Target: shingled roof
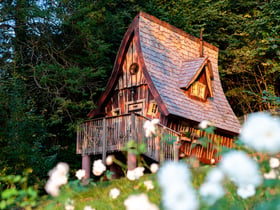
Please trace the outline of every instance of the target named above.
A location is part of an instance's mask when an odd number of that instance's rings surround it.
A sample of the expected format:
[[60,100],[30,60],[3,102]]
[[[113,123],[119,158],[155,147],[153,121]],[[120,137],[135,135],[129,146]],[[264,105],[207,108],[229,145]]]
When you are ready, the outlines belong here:
[[[218,69],[218,48],[210,44],[203,41],[203,58],[200,54],[201,40],[188,34],[181,30],[171,25],[141,11],[138,16],[134,19],[127,32],[122,43],[123,46],[128,42],[130,34],[133,33],[136,40],[136,49],[139,53],[140,57],[140,64],[149,87],[162,112],[166,115],[172,115],[184,118],[197,122],[204,120],[210,120],[217,128],[237,134],[239,133],[240,128],[240,124],[232,110],[224,94],[221,84]],[[181,88],[189,86],[195,79],[205,63],[211,63],[212,72],[210,72],[213,79],[211,81],[213,97],[205,102],[201,102],[187,97]],[[102,100],[104,101],[117,78],[121,63],[119,59],[125,51],[121,45],[117,58],[110,80],[114,80],[107,86]]]

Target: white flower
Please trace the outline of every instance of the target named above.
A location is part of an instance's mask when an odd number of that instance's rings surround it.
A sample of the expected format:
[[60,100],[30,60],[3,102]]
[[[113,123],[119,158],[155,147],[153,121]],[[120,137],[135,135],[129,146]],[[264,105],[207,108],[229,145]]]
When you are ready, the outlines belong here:
[[256,113],[250,114],[248,118],[244,124],[241,131],[240,138],[245,144],[254,149],[257,151],[264,152],[268,152],[272,154],[274,154],[280,151],[280,122],[278,118],[273,118],[270,114],[266,113],[258,112],[260,113]]
[[59,162],[56,167],[49,171],[48,176],[49,174],[49,178],[46,184],[45,188],[46,192],[54,197],[58,196],[60,192],[59,190],[60,186],[66,184],[68,180],[67,176],[69,169],[69,167],[67,163],[65,163]]
[[213,170],[212,168],[208,174],[207,173],[206,180],[208,182],[221,183],[223,181],[224,177],[224,175],[221,169],[217,168],[213,168]]
[[270,158],[269,163],[271,168],[278,168],[280,164],[280,163],[278,158],[271,157],[273,158]]
[[130,195],[124,202],[125,207],[126,205],[126,210],[159,210],[159,208],[154,204],[150,202],[147,195],[145,194],[141,194],[137,195]]
[[210,182],[206,182],[202,184],[199,190],[199,192],[203,199],[207,204],[212,205],[219,199],[224,196],[225,192],[221,184],[220,183]]
[[80,170],[76,171],[76,174],[75,174],[78,179],[80,180],[84,178],[86,174],[86,171],[82,169],[78,169]]
[[65,210],[74,210],[75,209],[74,202],[74,201],[70,199],[67,199],[66,203],[65,201]]
[[106,167],[102,162],[102,160],[95,160],[93,164],[93,169],[92,171],[95,176],[99,176],[102,175],[103,172],[106,171]]
[[56,167],[49,171],[48,175],[50,176],[49,180],[51,180],[59,186],[66,184],[68,180],[67,176],[69,169],[69,165],[66,163],[61,162],[57,164]]
[[198,127],[201,129],[205,129],[209,126],[211,126],[211,123],[207,120],[203,120],[199,123]]
[[114,188],[110,190],[109,195],[112,199],[116,199],[120,194],[120,190],[116,188]]
[[250,185],[256,186],[255,187],[260,185],[262,181],[262,178],[259,171],[257,163],[246,154],[245,152],[241,151],[230,151],[224,155],[222,160],[221,161],[219,166],[222,171],[238,186],[246,186],[252,184]]
[[144,175],[144,172],[145,168],[143,167],[138,167],[132,170],[128,170],[127,173],[127,178],[132,181],[137,180],[142,176]]
[[127,173],[127,175],[126,175],[129,180],[134,181],[135,179],[135,174],[134,170],[128,170]]
[[113,164],[114,155],[109,155],[108,157],[107,155],[106,161],[106,165],[108,165],[108,166]]
[[150,166],[150,170],[152,173],[156,173],[158,171],[159,167],[159,165],[155,163],[152,163]]
[[169,188],[170,185],[175,185],[173,184],[180,185],[181,185],[181,181],[183,183],[190,184],[190,172],[187,166],[187,164],[180,162],[165,162],[163,166],[159,169],[158,176],[158,181],[162,188]]
[[86,206],[85,205],[84,210],[95,210],[95,208],[93,208],[90,206]]
[[147,190],[148,191],[154,189],[154,186],[152,180],[148,180],[144,181],[144,184]]
[[59,187],[56,183],[50,180],[48,180],[45,186],[45,189],[47,193],[54,197],[57,197],[58,196],[60,192]]
[[145,168],[143,167],[138,167],[134,169],[135,177],[136,180],[138,180],[142,175],[143,177],[144,173]]
[[190,179],[191,178],[189,170],[186,164],[181,162],[167,162],[159,169],[158,176],[158,181],[162,189],[162,199],[163,205],[165,209],[188,210],[193,210],[198,209],[199,205],[198,201],[196,197],[196,194],[191,184]]
[[256,192],[255,187],[254,185],[249,185],[245,186],[242,186],[238,187],[237,192],[238,195],[244,199],[245,199],[254,195],[255,195]]
[[[164,209],[169,210],[195,210],[199,208],[199,205],[198,200],[196,196],[196,193],[193,188],[189,185],[183,182],[179,182],[181,183],[180,185],[176,184],[176,186],[171,186],[171,184],[169,188],[163,188],[162,195],[162,201]],[[173,178],[176,179],[176,177]]]
[[267,179],[276,179],[277,175],[274,169],[273,169],[268,172],[270,173],[264,173],[264,178]]
[[145,131],[145,135],[146,137],[150,137],[153,135],[151,134],[156,134],[156,129],[155,125],[159,123],[159,119],[154,119],[150,121],[148,120],[144,123],[143,127]]

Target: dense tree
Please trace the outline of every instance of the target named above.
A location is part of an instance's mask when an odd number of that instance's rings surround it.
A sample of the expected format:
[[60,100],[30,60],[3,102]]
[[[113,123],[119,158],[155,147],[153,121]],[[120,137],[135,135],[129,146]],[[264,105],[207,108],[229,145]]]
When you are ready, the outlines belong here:
[[46,171],[56,162],[61,160],[77,164],[75,153],[75,126],[84,119],[105,86],[111,72],[118,49],[124,34],[132,20],[140,10],[144,11],[185,31],[199,38],[202,27],[204,40],[215,45],[220,48],[219,65],[222,82],[230,103],[238,116],[259,110],[275,110],[275,105],[268,103],[263,103],[262,98],[266,93],[278,95],[280,90],[279,81],[280,40],[279,35],[280,5],[279,1],[237,0],[194,1],[156,0],[143,1],[137,0],[80,1],[60,0],[52,1],[44,0],[40,1],[30,0],[1,0],[0,5],[1,11],[0,40],[0,145],[3,149],[0,153],[1,162],[0,167],[6,169],[2,173],[16,173],[26,167],[34,167],[34,175],[41,177],[46,176]]

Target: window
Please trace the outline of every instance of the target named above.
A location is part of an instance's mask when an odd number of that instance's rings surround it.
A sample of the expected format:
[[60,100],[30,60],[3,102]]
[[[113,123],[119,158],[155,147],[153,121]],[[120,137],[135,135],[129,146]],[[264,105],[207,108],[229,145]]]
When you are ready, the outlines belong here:
[[154,116],[157,112],[157,108],[158,108],[157,104],[155,102],[151,102],[149,105],[148,113],[146,114]]
[[202,99],[206,98],[205,97],[205,95],[206,85],[202,83],[197,81],[198,82],[193,83],[192,87],[191,88],[191,95],[194,96],[198,97]]

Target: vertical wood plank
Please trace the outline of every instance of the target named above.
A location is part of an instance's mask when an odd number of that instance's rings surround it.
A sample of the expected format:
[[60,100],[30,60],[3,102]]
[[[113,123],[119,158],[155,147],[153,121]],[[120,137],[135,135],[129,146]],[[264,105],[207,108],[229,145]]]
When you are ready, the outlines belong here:
[[177,135],[176,140],[173,144],[174,150],[174,161],[177,162],[179,161],[179,151],[180,145],[179,141],[180,143],[179,139],[179,135],[178,137]]
[[102,140],[102,160],[104,164],[106,160],[106,155],[107,143],[106,132],[107,134],[106,130],[107,126],[106,125],[106,118],[103,118],[103,125]]
[[[135,154],[128,152],[127,159],[128,170],[132,170],[136,168],[137,162],[136,154]],[[136,140],[135,123],[135,115],[133,112],[131,115],[131,136],[133,141],[138,141]]]

